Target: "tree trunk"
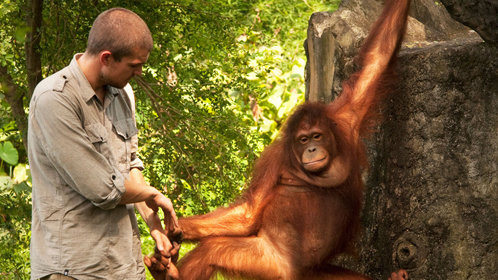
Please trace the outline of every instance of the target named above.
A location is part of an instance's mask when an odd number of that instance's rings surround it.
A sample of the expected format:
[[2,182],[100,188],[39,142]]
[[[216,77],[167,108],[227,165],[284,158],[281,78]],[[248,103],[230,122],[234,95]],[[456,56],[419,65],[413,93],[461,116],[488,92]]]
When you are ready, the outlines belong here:
[[5,96],[6,102],[11,106],[12,115],[17,126],[21,134],[24,146],[27,152],[27,117],[24,110],[24,106],[23,102],[24,92],[20,91],[18,87],[14,82],[6,67],[1,65],[0,66],[0,78],[1,82],[6,84]]
[[30,12],[27,17],[27,23],[30,28],[30,32],[28,32],[27,37],[25,48],[26,50],[26,57],[28,80],[29,92],[27,96],[28,100],[30,99],[33,92],[36,86],[42,79],[40,46],[41,34],[40,30],[42,22],[42,12],[43,0],[31,0],[30,3]]
[[29,12],[26,17],[27,24],[30,28],[30,32],[27,32],[25,46],[28,89],[27,93],[20,90],[18,86],[10,75],[6,66],[0,66],[0,77],[7,85],[7,89],[5,93],[6,102],[10,105],[12,111],[12,115],[21,134],[24,147],[27,152],[27,116],[24,110],[24,97],[29,101],[36,86],[42,79],[40,46],[41,34],[40,30],[42,22],[42,12],[43,0],[33,0],[29,2]]
[[[496,163],[498,158],[498,85],[497,81],[498,49],[492,44],[484,43],[475,33],[465,30],[446,37],[439,37],[436,43],[426,36],[428,27],[414,18],[424,19],[416,11],[424,11],[421,7],[413,7],[408,27],[408,40],[401,52],[397,71],[400,75],[398,86],[392,96],[386,101],[385,120],[375,137],[369,142],[370,168],[366,181],[367,185],[363,215],[363,235],[358,244],[358,258],[344,258],[335,261],[377,279],[387,279],[391,271],[401,268],[408,269],[411,279],[493,279],[497,276],[498,243],[498,168]],[[329,95],[339,92],[341,81],[353,72],[352,57],[360,43],[358,37],[364,38],[368,24],[359,29],[366,13],[356,10],[344,11],[350,7],[361,7],[359,1],[346,1],[337,15],[321,13],[311,16],[320,19],[309,24],[320,30],[322,38],[325,34],[334,41],[327,46],[334,45],[334,78],[317,76],[316,80],[324,79],[332,86],[322,92],[311,94],[312,87],[308,86],[310,96]],[[308,68],[310,78],[321,65]],[[330,50],[320,50],[330,59]],[[428,11],[425,16],[442,14]],[[444,29],[432,34],[442,36]],[[441,22],[440,17],[429,22]],[[355,19],[345,16],[355,14]],[[319,56],[315,61],[322,61]]]

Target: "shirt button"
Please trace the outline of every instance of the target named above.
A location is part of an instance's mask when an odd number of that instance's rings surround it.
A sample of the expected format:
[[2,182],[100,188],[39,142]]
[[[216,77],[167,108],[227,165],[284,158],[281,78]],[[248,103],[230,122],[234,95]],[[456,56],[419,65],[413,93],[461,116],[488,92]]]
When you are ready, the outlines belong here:
[[113,179],[111,180],[116,180],[116,175],[113,174],[111,178]]

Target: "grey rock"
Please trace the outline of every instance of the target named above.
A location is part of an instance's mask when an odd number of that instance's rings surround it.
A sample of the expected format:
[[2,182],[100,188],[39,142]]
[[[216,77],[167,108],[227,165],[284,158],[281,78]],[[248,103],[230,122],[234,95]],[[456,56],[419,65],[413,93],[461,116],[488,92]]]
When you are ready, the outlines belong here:
[[477,31],[485,41],[495,44],[498,44],[498,0],[493,0],[440,0],[454,19],[471,28]]

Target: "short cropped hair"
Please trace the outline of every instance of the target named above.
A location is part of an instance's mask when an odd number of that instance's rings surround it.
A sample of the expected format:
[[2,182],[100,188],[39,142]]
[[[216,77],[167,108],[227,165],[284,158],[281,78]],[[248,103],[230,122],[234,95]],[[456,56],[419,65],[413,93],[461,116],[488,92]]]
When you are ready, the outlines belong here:
[[90,54],[94,55],[104,50],[109,50],[112,54],[113,58],[119,61],[122,57],[127,56],[132,54],[134,48],[141,48],[150,51],[153,45],[152,37],[149,29],[146,24],[138,15],[131,11],[124,8],[112,8],[101,13],[95,20],[89,34],[86,51]]

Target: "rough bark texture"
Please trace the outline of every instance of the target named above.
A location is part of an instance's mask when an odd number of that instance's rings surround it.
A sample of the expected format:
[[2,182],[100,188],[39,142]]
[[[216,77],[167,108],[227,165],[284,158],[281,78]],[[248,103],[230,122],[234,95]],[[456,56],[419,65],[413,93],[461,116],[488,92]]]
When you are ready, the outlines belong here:
[[[413,1],[407,39],[398,62],[399,85],[390,99],[386,101],[385,120],[374,138],[370,140],[370,169],[366,178],[367,185],[363,218],[363,235],[358,244],[358,258],[342,258],[336,262],[371,276],[375,279],[387,279],[390,272],[400,268],[408,269],[411,279],[494,279],[498,273],[498,168],[498,50],[496,45],[484,42],[473,32],[456,23],[436,4],[437,13],[429,5],[425,10],[429,11],[422,17],[417,12],[425,9],[418,5],[431,3],[424,1]],[[311,73],[307,73],[308,83],[315,69],[324,69],[320,54],[333,59],[335,68],[322,70],[321,75],[332,74],[334,77],[314,77],[322,83],[322,92],[310,92],[309,99],[329,101],[333,92],[340,92],[340,82],[353,71],[352,57],[367,32],[365,21],[376,16],[367,16],[363,10],[376,9],[377,1],[358,1],[345,2],[337,14],[319,13],[311,17],[307,46]],[[422,18],[443,15],[449,21],[443,21],[450,31],[430,29],[430,25],[443,22],[441,18],[427,20]],[[319,44],[324,35],[328,42],[324,45]],[[312,44],[314,49],[319,52],[309,52]],[[311,67],[313,58],[316,64]]]
[[27,23],[30,28],[30,32],[28,32],[25,45],[28,82],[29,91],[27,95],[27,99],[29,100],[36,86],[42,79],[41,62],[40,45],[41,35],[40,30],[42,23],[42,16],[43,0],[33,0],[29,2],[30,6],[30,12],[27,17]]
[[42,23],[42,14],[43,0],[32,0],[27,3],[30,10],[26,18],[27,24],[30,28],[30,32],[27,33],[25,45],[27,78],[28,84],[28,91],[26,92],[17,85],[8,70],[7,66],[0,66],[0,81],[6,84],[5,98],[11,109],[14,120],[21,134],[24,147],[27,152],[27,115],[24,110],[24,101],[29,101],[36,86],[42,79],[41,62],[40,45],[41,35],[40,30]]
[[28,125],[27,118],[26,114],[24,110],[23,101],[24,93],[20,91],[16,84],[14,82],[11,76],[8,72],[7,67],[0,65],[0,83],[2,83],[7,87],[4,91],[5,99],[10,106],[14,120],[18,128],[21,132],[22,137],[24,146],[27,151],[27,131]]

